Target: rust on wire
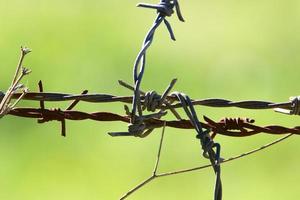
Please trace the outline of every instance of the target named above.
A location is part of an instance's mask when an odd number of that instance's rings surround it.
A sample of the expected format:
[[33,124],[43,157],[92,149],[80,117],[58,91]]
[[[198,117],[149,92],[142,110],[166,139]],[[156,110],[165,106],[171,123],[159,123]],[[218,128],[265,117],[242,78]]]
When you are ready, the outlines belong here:
[[[7,113],[10,115],[27,118],[40,119],[46,118],[48,121],[52,121],[71,120],[77,121],[82,120],[90,120],[106,122],[118,121],[128,123],[130,123],[130,117],[112,113],[108,112],[99,112],[89,113],[78,111],[56,109],[52,109],[22,108],[16,108]],[[208,128],[217,133],[221,135],[236,137],[245,137],[250,136],[261,133],[273,134],[277,135],[286,134],[290,133],[300,135],[300,125],[293,128],[289,128],[281,126],[276,125],[262,126],[254,125],[252,121],[242,121],[235,119],[231,121],[240,123],[234,125],[232,124],[229,126],[227,121],[223,119],[218,122],[213,121],[207,117],[204,117],[206,123],[202,122],[201,124],[204,128]],[[172,120],[170,121],[166,121],[166,126],[179,129],[195,129],[189,120]],[[163,127],[165,121],[158,119],[145,119],[147,129],[148,128],[158,128]]]

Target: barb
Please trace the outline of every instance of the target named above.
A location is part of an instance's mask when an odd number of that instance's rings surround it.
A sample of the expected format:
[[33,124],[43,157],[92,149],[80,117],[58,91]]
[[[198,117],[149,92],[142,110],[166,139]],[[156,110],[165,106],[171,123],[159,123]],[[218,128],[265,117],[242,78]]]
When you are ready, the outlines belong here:
[[[66,111],[70,111],[78,104],[80,100],[76,99],[68,106],[65,112],[63,112],[59,109],[55,109],[47,110],[51,112],[49,112],[45,109],[45,105],[43,100],[40,100],[40,106],[41,116],[38,120],[38,123],[44,123],[55,120],[61,122],[61,135],[65,137],[66,135],[66,120],[65,113]],[[43,86],[42,81],[38,81],[40,82],[38,83],[40,92],[43,92]],[[80,94],[87,94],[88,92],[89,91],[85,90]]]
[[[166,114],[165,109],[161,107],[164,105],[171,110],[171,111],[178,120],[182,120],[180,116],[174,108],[170,108],[171,104],[174,102],[166,100],[167,97],[170,92],[176,83],[178,79],[173,79],[170,84],[164,92],[162,96],[158,95],[155,91],[148,92],[146,93],[140,90],[140,93],[144,95],[143,108],[142,107],[143,110],[147,109],[149,111],[153,112],[160,107],[160,111],[156,114],[152,114],[152,116],[155,115],[157,119],[159,119]],[[135,123],[133,123],[129,124],[129,129],[128,127],[129,132],[120,132],[110,133],[111,136],[121,136],[123,135],[128,136],[132,135],[134,136],[143,138],[148,136],[154,129],[155,128],[151,128],[147,130],[145,125],[144,120],[146,116],[138,116],[140,117],[136,117],[136,119]],[[134,88],[128,84],[122,81],[119,81],[120,85],[131,90],[134,90]],[[129,109],[126,105],[125,109],[128,116],[131,116],[131,112],[130,114]]]

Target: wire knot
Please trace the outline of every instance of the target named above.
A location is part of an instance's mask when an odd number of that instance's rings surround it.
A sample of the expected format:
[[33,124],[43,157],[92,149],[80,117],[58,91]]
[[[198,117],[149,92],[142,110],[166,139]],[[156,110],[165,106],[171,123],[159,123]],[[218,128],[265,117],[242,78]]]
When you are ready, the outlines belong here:
[[134,123],[130,123],[128,126],[128,131],[132,136],[139,137],[143,137],[143,134],[146,128],[146,125],[141,117],[136,117]]
[[159,13],[165,16],[172,16],[172,15],[174,12],[173,7],[174,9],[174,4],[169,1],[163,0],[157,5],[157,8],[156,8]]
[[38,119],[38,123],[44,123],[52,121],[56,121],[54,120],[61,122],[61,134],[64,138],[66,135],[66,125],[65,114],[61,109],[57,108],[49,110],[47,110],[43,108],[41,108],[41,117],[42,118]]
[[210,158],[208,152],[212,150],[214,148],[215,144],[213,140],[209,134],[210,130],[208,129],[204,131],[200,134],[199,132],[196,136],[196,138],[200,140],[203,151],[203,156],[208,159]]
[[[152,132],[154,127],[150,125],[150,126],[144,121],[152,119],[156,118],[157,119],[158,119],[167,114],[167,112],[162,110],[160,111],[152,114],[139,116],[135,116],[133,121],[128,125],[128,131],[130,135],[137,137],[143,138],[147,136]],[[146,130],[148,131],[145,131]]]
[[160,107],[162,103],[162,99],[161,96],[154,91],[149,91],[151,92],[146,92],[144,99],[143,106],[143,110],[147,109],[147,111],[149,111],[153,112]]
[[56,108],[48,110],[43,110],[42,108],[41,117],[42,118],[38,119],[38,123],[44,123],[52,121],[61,121],[65,120],[64,117],[64,112],[59,108]]
[[[213,138],[219,133],[225,134],[226,133],[233,133],[238,135],[242,134],[247,134],[248,132],[247,128],[250,128],[251,124],[255,122],[255,120],[254,119],[246,118],[224,118],[222,119],[218,122],[216,122],[209,118],[205,116],[204,115],[204,119],[208,124],[213,133],[211,136]],[[228,130],[237,130],[241,132],[233,132]]]
[[254,120],[249,118],[224,118],[220,120],[220,123],[223,124],[223,128],[226,130],[242,130],[244,126],[245,123],[254,123]]
[[167,16],[171,17],[174,12],[174,6],[176,10],[176,13],[180,21],[184,21],[183,17],[181,13],[180,7],[178,1],[179,0],[161,0],[160,3],[156,4],[153,4],[141,3],[136,6],[140,7],[154,9],[156,9],[158,13],[162,15],[163,16]]

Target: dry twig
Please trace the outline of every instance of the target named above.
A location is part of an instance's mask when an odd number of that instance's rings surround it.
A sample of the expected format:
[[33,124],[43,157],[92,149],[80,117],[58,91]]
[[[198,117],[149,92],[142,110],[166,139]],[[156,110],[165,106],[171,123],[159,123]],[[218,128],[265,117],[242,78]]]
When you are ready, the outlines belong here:
[[[197,167],[192,168],[184,169],[168,172],[161,173],[157,173],[158,163],[159,165],[161,151],[162,147],[165,129],[164,125],[161,138],[158,150],[157,161],[156,161],[153,174],[148,178],[143,181],[125,194],[125,195],[120,198],[120,200],[123,200],[127,198],[131,195],[147,185],[151,182],[158,178],[161,178],[176,175],[193,172],[205,169],[206,168],[212,167],[212,164],[209,164]],[[248,152],[226,159],[222,159],[219,164],[224,164],[241,158],[246,157],[263,150],[275,145],[287,139],[293,135],[294,134],[289,134],[276,140],[272,142],[262,146],[256,149],[254,149]]]
[[[10,112],[18,103],[25,95],[28,91],[28,87],[27,89],[23,84],[20,84],[20,82],[24,76],[28,75],[31,71],[22,66],[23,62],[24,59],[27,54],[31,52],[31,50],[25,47],[21,47],[21,55],[17,66],[16,71],[11,84],[5,95],[3,97],[0,104],[0,118],[1,118]],[[18,90],[22,90],[22,92],[14,103],[11,103],[12,98],[13,96]]]
[[122,200],[123,200],[127,198],[132,194],[140,189],[150,182],[158,177],[157,171],[158,171],[159,164],[161,155],[161,151],[164,138],[166,124],[164,121],[164,127],[163,125],[161,136],[159,145],[158,150],[157,157],[153,172],[151,176],[145,180],[129,191],[123,196],[119,199]]

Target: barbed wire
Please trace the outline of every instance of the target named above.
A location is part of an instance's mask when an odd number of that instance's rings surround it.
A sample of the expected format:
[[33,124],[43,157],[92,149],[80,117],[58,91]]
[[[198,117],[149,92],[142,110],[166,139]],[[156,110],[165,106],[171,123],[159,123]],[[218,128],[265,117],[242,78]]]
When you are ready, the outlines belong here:
[[[249,119],[233,118],[229,118],[221,119],[218,123],[209,118],[204,116],[205,122],[200,122],[202,127],[209,129],[218,134],[226,136],[237,137],[243,137],[252,136],[260,133],[264,133],[278,135],[286,134],[290,133],[298,135],[300,134],[300,125],[292,128],[276,125],[262,126],[254,125],[254,120],[249,121]],[[39,119],[47,119],[43,123],[51,121],[60,121],[70,120],[74,121],[89,120],[107,122],[120,121],[118,122],[130,123],[130,117],[108,112],[100,112],[88,113],[80,111],[65,110],[57,109],[45,109],[35,108],[15,108],[7,114],[14,116],[26,118]],[[169,127],[179,129],[194,129],[194,127],[189,120],[171,120],[166,122],[166,126]],[[157,128],[163,127],[164,121],[159,119],[149,119],[145,120],[146,125],[146,129]],[[133,136],[128,134],[123,136]],[[118,136],[116,135],[110,134],[113,136]]]
[[[128,104],[132,103],[133,96],[117,96],[109,94],[72,94],[62,93],[40,92],[27,92],[22,98],[22,100],[39,101],[45,101],[54,102],[67,101],[78,100],[90,103],[108,103],[117,102],[128,103]],[[277,103],[268,101],[257,100],[253,100],[235,101],[217,98],[210,98],[208,99],[199,99],[191,100],[193,105],[200,106],[212,107],[223,108],[233,107],[247,109],[282,109],[292,112],[287,114],[297,113],[292,111],[295,109],[299,109],[298,106],[293,106],[294,104],[293,100],[286,102]],[[169,108],[181,108],[183,104],[179,103],[168,106],[162,105],[157,108],[171,109]],[[14,93],[11,99],[18,99],[23,93]],[[179,101],[173,96],[167,96],[166,99],[170,101]],[[140,98],[142,105],[145,99],[145,96],[141,94]],[[2,100],[6,93],[0,92],[0,101]],[[299,97],[291,97],[298,99]]]
[[[224,118],[219,121],[215,121],[207,116],[203,116],[203,122],[200,121],[196,112],[194,106],[204,106],[218,108],[234,107],[245,109],[273,109],[277,112],[292,115],[300,115],[300,96],[293,97],[287,102],[276,103],[269,101],[254,100],[236,101],[218,98],[202,99],[193,99],[181,92],[171,92],[178,79],[173,79],[162,94],[160,95],[154,91],[145,92],[140,89],[146,65],[146,55],[147,51],[153,42],[155,32],[160,25],[164,22],[172,40],[176,40],[171,26],[166,18],[172,16],[175,12],[179,20],[183,22],[184,20],[177,0],[162,0],[157,4],[150,4],[140,3],[138,7],[154,9],[158,12],[155,20],[145,38],[141,49],[137,56],[133,68],[133,86],[125,82],[120,80],[118,84],[134,92],[132,96],[119,96],[108,94],[89,94],[86,89],[80,94],[57,93],[53,92],[45,92],[41,80],[38,84],[39,88],[39,92],[29,92],[25,86],[20,83],[23,77],[31,72],[22,65],[26,54],[30,53],[30,49],[21,47],[21,56],[12,82],[7,92],[0,92],[0,118],[6,115],[10,115],[18,117],[37,119],[37,123],[44,123],[52,121],[59,121],[61,124],[61,135],[66,137],[66,120],[91,120],[104,122],[113,121],[123,122],[129,125],[127,132],[109,132],[108,134],[114,137],[121,136],[133,136],[143,138],[147,136],[155,129],[163,127],[163,132],[166,126],[179,129],[195,129],[197,133],[196,137],[200,142],[204,157],[210,160],[210,164],[200,167],[158,174],[157,171],[163,138],[163,134],[160,142],[157,160],[154,171],[151,177],[126,194],[120,199],[124,199],[144,185],[156,178],[194,171],[212,166],[216,176],[214,200],[222,200],[221,167],[222,163],[228,162],[254,153],[278,143],[288,138],[293,135],[300,135],[300,125],[290,128],[278,125],[271,125],[263,126],[255,125],[255,120],[248,118]],[[221,145],[213,140],[217,135],[221,135],[233,137],[246,137],[255,135],[261,133],[272,134],[276,135],[289,134],[282,138],[249,152],[227,159],[221,159]],[[127,115],[122,115],[109,112],[94,112],[90,113],[86,112],[73,110],[80,101],[91,103],[108,103],[119,102],[132,105],[131,112],[127,105],[123,106]],[[45,102],[61,102],[63,101],[73,101],[66,109],[54,108],[49,109],[45,107]],[[17,103],[21,100],[39,101],[39,108],[28,108],[16,107]],[[167,113],[170,110],[176,119],[167,121],[162,119]],[[188,119],[182,118],[176,109],[183,108]],[[17,100],[13,103],[11,103],[13,99]],[[147,114],[143,113],[147,109]]]

